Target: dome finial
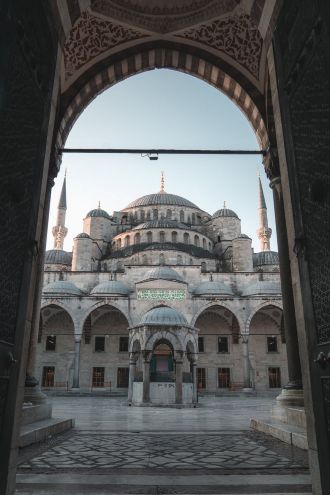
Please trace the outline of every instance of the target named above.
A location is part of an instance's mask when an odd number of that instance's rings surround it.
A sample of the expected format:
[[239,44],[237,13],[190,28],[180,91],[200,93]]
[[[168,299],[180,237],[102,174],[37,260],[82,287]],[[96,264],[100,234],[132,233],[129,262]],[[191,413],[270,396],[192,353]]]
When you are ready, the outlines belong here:
[[226,209],[227,209],[226,201],[224,201],[223,208]]
[[100,209],[101,208],[101,204],[99,199],[98,204],[98,208]]
[[161,174],[160,185],[160,193],[164,193],[165,192],[164,189],[164,173],[162,170]]

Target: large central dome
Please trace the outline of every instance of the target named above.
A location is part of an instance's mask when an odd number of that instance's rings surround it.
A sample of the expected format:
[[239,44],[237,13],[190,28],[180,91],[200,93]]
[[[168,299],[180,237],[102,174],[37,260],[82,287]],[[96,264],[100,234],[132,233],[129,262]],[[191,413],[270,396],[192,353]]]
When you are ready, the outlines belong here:
[[139,198],[130,203],[124,210],[139,207],[143,207],[157,205],[168,205],[177,206],[188,207],[196,209],[201,209],[193,203],[186,199],[180,196],[172,194],[169,194],[165,192],[160,192],[153,194],[147,195]]

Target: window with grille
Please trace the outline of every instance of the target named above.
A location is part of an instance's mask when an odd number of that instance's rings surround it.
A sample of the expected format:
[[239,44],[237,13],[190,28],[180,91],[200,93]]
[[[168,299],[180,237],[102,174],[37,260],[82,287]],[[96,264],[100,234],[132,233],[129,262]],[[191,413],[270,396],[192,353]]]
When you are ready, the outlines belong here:
[[269,369],[268,367],[269,386],[269,388],[281,388],[281,379],[280,368],[278,367],[270,367]]
[[93,387],[104,387],[104,367],[93,367],[92,384]]
[[228,353],[228,338],[226,337],[219,337],[218,340],[218,352],[221,353]]
[[129,368],[127,367],[121,367],[117,369],[117,387],[120,388],[128,388],[129,378]]
[[105,351],[105,337],[103,336],[96,336],[95,339],[95,352],[101,352]]
[[52,335],[46,337],[46,351],[55,351],[56,349],[56,336]]
[[272,352],[276,352],[278,351],[277,342],[277,337],[271,336],[272,337],[267,337],[267,352],[271,353]]
[[230,386],[230,368],[218,368],[218,387],[221,388],[229,388]]
[[206,387],[206,369],[204,368],[197,368],[197,385],[198,389],[205,389]]
[[119,344],[119,352],[128,352],[128,346],[129,338],[127,337],[120,337]]
[[198,351],[200,352],[204,352],[204,337],[198,337]]

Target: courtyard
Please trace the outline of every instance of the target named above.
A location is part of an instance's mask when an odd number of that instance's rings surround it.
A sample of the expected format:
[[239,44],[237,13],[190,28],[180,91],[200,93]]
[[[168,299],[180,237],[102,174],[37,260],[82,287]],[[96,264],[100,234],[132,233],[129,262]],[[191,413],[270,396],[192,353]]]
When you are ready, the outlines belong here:
[[311,494],[311,490],[307,456],[306,452],[250,430],[249,426],[250,418],[267,419],[274,403],[273,396],[231,397],[206,396],[199,399],[199,408],[194,408],[128,407],[125,397],[64,397],[51,397],[54,417],[74,417],[76,426],[73,430],[21,451],[17,479],[17,495],[33,494],[37,495],[122,494],[266,494]]

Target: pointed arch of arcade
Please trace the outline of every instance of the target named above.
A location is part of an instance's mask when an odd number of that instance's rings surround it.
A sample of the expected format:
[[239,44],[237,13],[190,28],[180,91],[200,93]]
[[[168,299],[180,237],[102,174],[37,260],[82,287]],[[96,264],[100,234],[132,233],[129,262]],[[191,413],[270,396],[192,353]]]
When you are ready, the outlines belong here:
[[192,319],[191,324],[191,326],[195,326],[198,319],[203,313],[207,311],[217,307],[219,308],[223,308],[227,310],[232,314],[236,321],[236,325],[235,326],[238,334],[241,335],[244,333],[244,324],[240,317],[236,314],[231,306],[222,301],[218,301],[216,302],[210,302],[206,304],[196,313]]
[[[45,325],[50,321],[52,317],[63,313],[68,316],[70,321],[72,325],[72,336],[75,337],[75,331],[77,327],[75,320],[68,307],[60,301],[54,302],[45,302],[41,305],[40,312],[39,328],[38,335],[38,343],[40,343],[42,339],[44,333]],[[52,315],[51,313],[47,319],[47,315],[43,314],[48,310],[57,310]]]
[[242,337],[242,328],[244,328],[240,323],[236,315],[231,308],[230,309],[227,305],[223,305],[221,302],[209,304],[200,311],[197,316],[194,320],[194,326],[196,325],[198,329],[198,319],[210,313],[214,314],[223,321],[226,325],[230,326],[229,322],[223,315],[219,314],[219,310],[224,310],[228,311],[231,315],[232,320],[231,325],[231,332],[233,343],[238,343],[241,335]]
[[152,48],[147,45],[139,45],[133,52],[127,49],[111,57],[102,60],[101,68],[97,63],[84,73],[61,97],[62,109],[57,126],[58,130],[55,140],[55,149],[63,148],[69,133],[76,120],[92,100],[104,91],[122,80],[149,70],[165,68],[179,71],[199,78],[218,89],[231,99],[242,111],[254,129],[260,148],[267,148],[269,141],[265,121],[264,97],[254,84],[237,69],[220,58],[202,50],[194,49],[184,44],[174,44],[167,42],[166,46],[162,46],[162,42],[153,41]]
[[[274,301],[270,300],[264,302],[257,306],[249,316],[246,322],[245,328],[245,332],[248,336],[252,319],[260,310],[272,307],[279,309],[283,312],[283,306],[281,302],[279,301]],[[282,329],[283,325],[281,322],[281,327]]]
[[130,318],[118,305],[110,303],[100,302],[91,307],[84,315],[82,319],[81,328],[81,337],[85,336],[85,339],[91,336],[92,326],[92,314],[99,309],[103,309],[104,310],[103,314],[107,312],[113,312],[118,313],[126,320],[127,324],[127,330],[131,325]]

